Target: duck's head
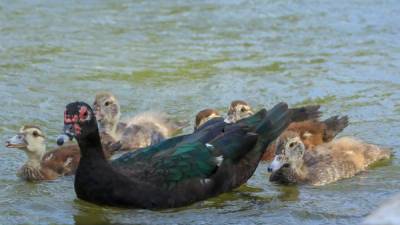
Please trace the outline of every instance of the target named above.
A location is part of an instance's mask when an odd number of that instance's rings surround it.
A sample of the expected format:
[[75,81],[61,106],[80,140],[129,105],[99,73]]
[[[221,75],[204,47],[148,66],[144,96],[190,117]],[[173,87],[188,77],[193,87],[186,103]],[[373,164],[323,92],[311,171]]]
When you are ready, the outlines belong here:
[[268,169],[269,172],[275,172],[283,168],[291,168],[297,170],[302,165],[304,152],[305,152],[305,147],[298,133],[290,131],[285,131],[277,140],[275,156]]
[[216,118],[221,117],[218,111],[214,109],[204,109],[197,113],[195,120],[195,125],[194,130],[196,130],[205,123],[210,120],[214,118]]
[[114,131],[118,122],[120,118],[120,106],[115,96],[112,94],[108,92],[100,92],[102,93],[97,93],[93,105],[94,112],[99,125],[99,128],[103,131],[107,132]]
[[83,138],[87,136],[93,132],[98,132],[97,124],[95,114],[92,109],[87,103],[81,102],[74,102],[67,105],[64,114],[64,131],[63,129],[64,134],[68,136],[72,139],[73,138],[79,139]]
[[254,114],[251,107],[247,102],[240,100],[234,100],[236,101],[232,101],[228,109],[227,117],[225,120],[226,123],[236,123],[238,120],[246,118]]
[[28,153],[37,153],[41,154],[44,153],[45,149],[45,139],[46,139],[45,135],[41,129],[37,126],[31,125],[26,125],[21,127],[18,133],[14,136],[6,141],[5,145],[9,148],[15,148],[23,150]]

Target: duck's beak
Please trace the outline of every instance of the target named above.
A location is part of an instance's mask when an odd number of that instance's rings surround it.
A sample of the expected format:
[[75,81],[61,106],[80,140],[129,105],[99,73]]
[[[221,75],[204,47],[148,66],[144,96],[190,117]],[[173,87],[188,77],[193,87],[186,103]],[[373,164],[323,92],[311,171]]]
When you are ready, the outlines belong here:
[[24,134],[18,134],[13,137],[7,140],[5,144],[6,147],[9,148],[23,148],[27,147],[28,144],[25,138]]
[[283,162],[282,157],[281,157],[278,155],[274,157],[274,159],[268,167],[268,172],[272,173],[278,170],[284,166],[285,164],[285,162]]
[[63,134],[59,135],[57,138],[57,144],[60,146],[64,144],[65,142],[72,141],[72,140],[75,136],[75,130],[73,124],[65,124],[63,130]]

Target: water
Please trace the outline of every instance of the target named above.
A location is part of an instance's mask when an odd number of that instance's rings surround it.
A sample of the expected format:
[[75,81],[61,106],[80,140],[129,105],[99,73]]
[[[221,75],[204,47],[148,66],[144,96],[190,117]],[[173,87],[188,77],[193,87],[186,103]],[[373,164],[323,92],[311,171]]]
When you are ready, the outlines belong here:
[[119,97],[125,116],[148,110],[162,110],[177,118],[192,119],[197,111],[210,106],[224,111],[232,99],[247,99],[255,108],[270,107],[279,101],[285,101],[292,105],[322,103],[326,117],[336,114],[351,116],[351,124],[341,135],[353,135],[364,140],[393,148],[395,158],[353,178],[322,187],[283,187],[269,183],[265,164],[261,165],[249,182],[238,190],[185,208],[161,211],[134,210],[100,207],[76,199],[73,188],[73,177],[66,177],[53,182],[30,184],[18,179],[14,174],[26,158],[20,151],[0,146],[0,224],[233,224],[356,224],[383,201],[400,189],[399,137],[400,133],[400,37],[400,6],[397,1],[312,1],[298,0],[276,1],[145,1],[4,1],[0,2],[0,139],[5,140],[16,132],[21,125],[34,123],[43,127],[49,137],[48,147],[55,147],[55,136],[61,131],[64,106],[74,100],[92,102],[96,91],[110,90]]

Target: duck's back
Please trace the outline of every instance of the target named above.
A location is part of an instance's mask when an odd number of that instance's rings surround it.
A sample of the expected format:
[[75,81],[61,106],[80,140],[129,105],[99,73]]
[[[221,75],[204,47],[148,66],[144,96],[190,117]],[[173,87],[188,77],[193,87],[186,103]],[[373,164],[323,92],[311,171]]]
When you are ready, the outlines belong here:
[[140,148],[159,143],[163,140],[170,137],[176,133],[186,125],[183,123],[175,122],[169,119],[168,119],[166,115],[162,113],[147,112],[138,115],[130,119],[124,123],[124,125],[120,139],[122,144],[122,149],[133,149]]
[[67,145],[59,147],[58,148],[48,152],[43,156],[42,167],[48,169],[55,171],[58,175],[70,175],[74,174],[76,170],[79,163],[80,157],[80,153],[79,146],[75,144],[70,144],[72,145]]
[[345,137],[317,146],[314,151],[306,151],[304,155],[304,162],[308,172],[307,179],[312,185],[322,185],[336,181],[340,179],[351,177],[364,170],[370,165],[375,162],[382,159],[386,159],[390,157],[390,150],[380,148],[375,145],[364,143],[353,138]]

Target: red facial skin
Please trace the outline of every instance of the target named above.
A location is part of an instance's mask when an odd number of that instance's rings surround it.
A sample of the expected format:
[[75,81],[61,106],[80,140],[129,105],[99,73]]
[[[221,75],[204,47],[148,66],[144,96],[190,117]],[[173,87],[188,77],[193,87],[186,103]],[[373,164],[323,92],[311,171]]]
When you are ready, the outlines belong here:
[[64,113],[64,124],[71,124],[72,122],[76,135],[78,135],[81,133],[81,129],[78,123],[80,121],[85,121],[88,115],[88,110],[86,106],[82,106],[79,111],[79,116],[77,115],[69,116],[66,114],[66,110]]

